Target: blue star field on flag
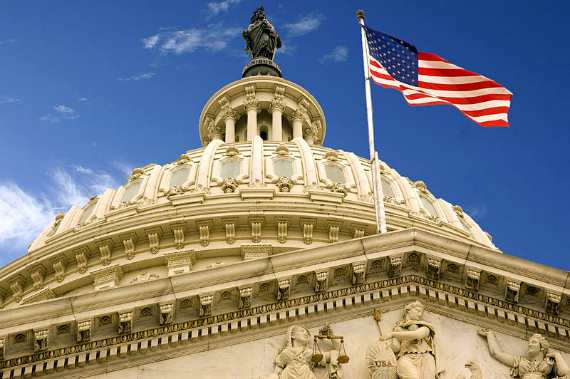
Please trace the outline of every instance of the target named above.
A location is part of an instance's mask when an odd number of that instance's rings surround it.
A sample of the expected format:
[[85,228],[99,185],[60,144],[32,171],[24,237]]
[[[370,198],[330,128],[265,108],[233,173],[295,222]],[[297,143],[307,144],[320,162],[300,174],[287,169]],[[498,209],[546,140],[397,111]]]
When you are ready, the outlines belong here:
[[405,41],[366,27],[364,27],[368,42],[369,50],[369,54],[381,63],[381,64],[393,78],[401,82],[414,86],[418,86],[418,64],[417,51],[416,47]]

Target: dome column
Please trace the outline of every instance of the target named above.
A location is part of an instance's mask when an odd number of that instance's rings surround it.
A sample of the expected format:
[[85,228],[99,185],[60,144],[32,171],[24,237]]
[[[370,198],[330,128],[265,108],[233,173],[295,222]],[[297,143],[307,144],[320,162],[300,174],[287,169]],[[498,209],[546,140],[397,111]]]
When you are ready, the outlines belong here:
[[257,134],[257,103],[255,91],[255,86],[245,86],[246,98],[247,122],[247,141],[252,141]]
[[302,138],[303,136],[302,125],[303,121],[302,118],[302,114],[299,113],[301,112],[295,112],[295,114],[293,120],[293,138]]
[[272,101],[271,107],[272,115],[272,133],[271,140],[280,142],[283,140],[282,133],[282,115],[284,107],[283,104],[283,99],[285,88],[283,87],[276,87],[274,97]]
[[272,133],[271,140],[280,142],[283,140],[282,133],[282,115],[283,105],[278,105],[272,104]]
[[235,143],[235,120],[236,116],[234,111],[229,111],[231,112],[226,112],[224,119],[225,119],[225,142],[228,143]]

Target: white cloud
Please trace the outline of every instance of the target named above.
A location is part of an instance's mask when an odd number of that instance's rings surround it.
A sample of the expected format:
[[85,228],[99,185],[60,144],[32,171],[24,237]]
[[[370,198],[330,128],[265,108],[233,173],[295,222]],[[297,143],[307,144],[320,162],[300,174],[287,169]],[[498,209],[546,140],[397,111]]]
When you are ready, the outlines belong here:
[[71,115],[76,113],[75,110],[67,106],[63,105],[60,104],[53,107],[54,111],[55,111],[61,114],[67,115]]
[[128,77],[118,78],[119,81],[135,81],[152,79],[152,78],[157,74],[153,72],[142,73],[144,74],[133,75]]
[[130,176],[134,168],[134,166],[126,162],[122,161],[113,161],[111,164],[113,165],[115,169],[116,169],[124,175],[128,177],[129,176]]
[[317,13],[313,13],[302,17],[298,21],[291,23],[285,24],[285,28],[288,32],[289,36],[295,37],[296,36],[300,36],[311,32],[319,28],[321,24],[324,19],[324,15]]
[[[241,35],[241,28],[224,28],[220,25],[211,25],[204,29],[195,28],[178,30],[172,30],[164,31],[156,35],[143,39],[144,48],[158,49],[162,54],[173,54],[178,55],[187,53],[191,53],[199,49],[214,51],[219,51],[225,49],[231,40]],[[146,42],[153,37],[152,44]]]
[[210,13],[214,15],[219,13],[228,11],[231,6],[239,4],[242,0],[224,0],[220,1],[214,1],[210,2],[207,4],[208,10]]
[[80,205],[86,203],[89,197],[77,182],[73,179],[69,173],[62,169],[59,168],[53,171],[52,177],[56,185],[56,197],[57,203],[65,207],[71,206],[75,204]]
[[40,120],[43,121],[51,123],[58,123],[62,120],[60,118],[52,114],[47,114],[40,117]]
[[5,104],[17,104],[21,102],[21,100],[17,98],[8,96],[0,96],[0,105]]
[[281,49],[280,47],[277,51],[277,54],[286,55],[293,55],[295,52],[297,48],[297,46],[289,44],[282,44]]
[[44,199],[34,197],[24,191],[14,183],[0,183],[0,248],[4,249],[9,248],[16,250],[20,249],[24,250],[29,243],[41,232],[43,228],[51,222],[55,216],[56,212],[52,204],[48,201]]
[[77,100],[80,102],[84,102],[88,101],[88,98],[84,97],[81,97]]
[[348,57],[348,48],[345,46],[336,46],[332,51],[324,55],[321,59],[321,61],[325,61],[342,62],[346,61]]
[[63,120],[71,120],[79,118],[81,116],[74,109],[68,106],[62,104],[58,104],[53,107],[54,114],[52,113],[41,116],[39,120],[44,121],[51,123],[58,123]]
[[0,183],[0,248],[4,251],[11,251],[23,255],[27,245],[48,225],[52,222],[57,213],[67,211],[72,205],[83,206],[92,195],[102,193],[106,188],[117,187],[117,181],[109,174],[105,172],[100,172],[81,166],[77,166],[68,171],[62,168],[57,168],[50,173],[51,181],[42,194],[34,195],[11,182]]
[[143,44],[145,49],[151,49],[155,47],[158,42],[160,38],[158,34],[156,34],[142,39]]

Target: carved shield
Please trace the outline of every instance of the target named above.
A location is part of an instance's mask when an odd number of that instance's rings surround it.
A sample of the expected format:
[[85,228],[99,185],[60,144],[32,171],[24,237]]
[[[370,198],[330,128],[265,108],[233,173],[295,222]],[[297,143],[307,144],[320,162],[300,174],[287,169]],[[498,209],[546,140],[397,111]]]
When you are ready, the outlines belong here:
[[396,357],[389,345],[389,342],[383,341],[378,341],[369,347],[366,354],[366,361],[368,366],[370,378],[373,379],[398,379],[396,367],[397,362]]

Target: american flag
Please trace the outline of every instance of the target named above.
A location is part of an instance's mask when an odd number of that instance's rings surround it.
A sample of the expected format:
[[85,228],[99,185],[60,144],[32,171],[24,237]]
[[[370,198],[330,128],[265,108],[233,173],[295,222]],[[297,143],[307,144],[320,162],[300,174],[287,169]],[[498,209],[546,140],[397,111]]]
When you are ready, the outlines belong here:
[[419,52],[416,47],[402,40],[363,26],[365,30],[368,43],[370,77],[376,83],[384,87],[391,88],[401,91],[408,104],[416,106],[422,106],[444,104],[450,104],[460,110],[464,115],[478,124],[485,127],[494,126],[508,126],[508,114],[512,93],[496,82],[481,75],[466,70],[447,61],[433,53]]

